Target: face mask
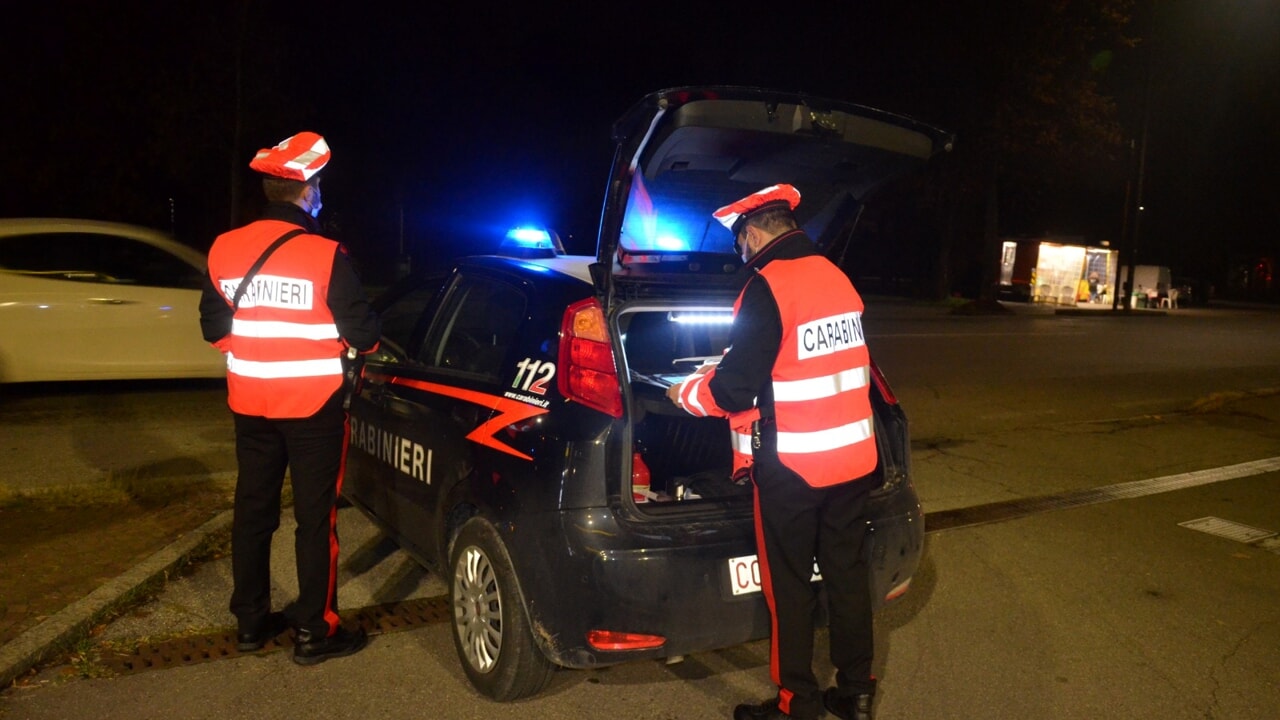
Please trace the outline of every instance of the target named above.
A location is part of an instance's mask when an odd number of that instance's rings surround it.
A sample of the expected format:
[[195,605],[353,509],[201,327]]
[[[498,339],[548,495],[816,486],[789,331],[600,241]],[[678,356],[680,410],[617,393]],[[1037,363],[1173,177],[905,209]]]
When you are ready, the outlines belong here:
[[749,239],[745,228],[741,236],[741,241],[735,240],[735,249],[737,249],[744,264],[749,263],[751,259],[755,254],[749,246]]

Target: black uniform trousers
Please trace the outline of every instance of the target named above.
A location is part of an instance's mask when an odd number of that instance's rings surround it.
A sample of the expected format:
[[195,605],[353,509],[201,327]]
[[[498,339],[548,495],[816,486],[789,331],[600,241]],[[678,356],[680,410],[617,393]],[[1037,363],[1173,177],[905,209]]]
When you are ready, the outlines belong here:
[[232,570],[234,586],[229,606],[242,632],[259,630],[271,608],[270,561],[272,537],[280,523],[282,486],[287,467],[294,499],[296,571],[299,590],[297,599],[283,610],[292,627],[309,630],[317,637],[326,637],[338,628],[336,585],[338,542],[336,527],[336,502],[340,491],[349,434],[347,414],[342,405],[343,392],[339,391],[313,416],[297,419],[280,419],[234,414],[238,469],[232,531]]
[[814,488],[774,458],[758,456],[753,468],[757,541],[764,594],[773,618],[770,664],[772,678],[779,687],[780,709],[796,718],[815,718],[822,713],[821,692],[812,669],[815,615],[819,594],[811,581],[816,558],[827,597],[831,661],[837,672],[837,685],[841,694],[874,693],[875,682],[872,676],[873,633],[869,568],[864,557],[867,502],[872,483],[869,478],[823,488]]

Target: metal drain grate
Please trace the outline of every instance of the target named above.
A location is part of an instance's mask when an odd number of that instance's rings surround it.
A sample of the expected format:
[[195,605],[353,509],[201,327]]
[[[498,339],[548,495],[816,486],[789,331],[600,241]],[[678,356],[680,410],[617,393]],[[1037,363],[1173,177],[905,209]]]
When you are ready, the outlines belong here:
[[1270,537],[1275,536],[1276,532],[1254,527],[1215,517],[1210,516],[1178,523],[1180,526],[1247,544]]
[[[238,651],[235,631],[224,629],[209,633],[141,644],[129,651],[103,650],[99,663],[116,675],[126,675],[151,670],[190,665],[241,656],[245,654]],[[346,613],[348,623],[358,624],[372,635],[401,631],[451,620],[451,609],[448,596],[442,595],[433,597],[366,607]],[[291,648],[293,644],[291,633],[285,633],[265,643],[264,649],[249,654],[260,654]]]
[[[113,673],[121,675],[156,669],[195,664],[228,657],[238,656],[234,631],[223,631],[218,633],[172,639],[165,641],[140,645],[131,652],[105,651],[99,661]],[[266,644],[266,649],[278,649],[282,647],[275,639]]]
[[450,602],[447,594],[428,598],[390,603],[362,608],[350,614],[359,619],[361,625],[372,634],[392,632],[448,621],[452,618]]

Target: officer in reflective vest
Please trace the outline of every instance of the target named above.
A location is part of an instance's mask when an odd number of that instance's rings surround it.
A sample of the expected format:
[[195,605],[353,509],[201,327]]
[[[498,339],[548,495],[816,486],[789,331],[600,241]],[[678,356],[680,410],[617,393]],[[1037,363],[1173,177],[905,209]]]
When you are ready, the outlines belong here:
[[[757,412],[760,419],[750,424],[756,529],[763,592],[773,618],[770,669],[778,695],[762,703],[738,705],[733,712],[735,720],[818,717],[824,707],[838,717],[870,720],[875,681],[871,673],[873,646],[869,576],[862,552],[866,526],[864,516],[871,483],[863,479],[877,467],[877,453],[868,388],[870,361],[861,326],[862,300],[842,271],[818,253],[810,239],[798,228],[793,214],[801,197],[791,185],[774,185],[717,210],[713,216],[733,233],[737,250],[753,273],[735,302],[729,349],[717,365],[704,367],[667,392],[672,401],[693,415],[726,417],[735,429]],[[837,670],[837,685],[822,692],[812,671],[813,615],[818,596],[810,578],[816,559],[829,600],[831,661]]]
[[[229,606],[238,623],[238,649],[253,652],[291,625],[294,629],[294,661],[305,666],[360,651],[367,639],[364,629],[346,630],[337,613],[336,581],[338,550],[336,511],[348,441],[344,360],[349,349],[366,352],[376,348],[381,330],[343,247],[319,234],[316,218],[321,208],[320,175],[332,155],[325,140],[314,132],[302,132],[256,154],[249,167],[263,175],[263,188],[269,202],[262,219],[218,236],[208,255],[208,276],[200,304],[203,336],[226,354],[228,402],[234,418],[238,467],[232,535],[233,592]],[[297,524],[295,544],[299,597],[282,611],[272,612],[269,564],[272,535],[279,525],[282,485],[288,467]]]

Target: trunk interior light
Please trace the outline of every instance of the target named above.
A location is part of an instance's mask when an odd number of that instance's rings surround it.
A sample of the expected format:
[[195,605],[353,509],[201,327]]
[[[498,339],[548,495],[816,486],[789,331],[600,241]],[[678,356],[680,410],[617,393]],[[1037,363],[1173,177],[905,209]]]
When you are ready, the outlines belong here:
[[886,379],[874,361],[872,361],[870,365],[871,376],[874,383],[884,400],[891,405],[896,405],[898,402]]
[[718,312],[669,312],[668,319],[671,323],[687,324],[720,325],[732,324],[734,316],[730,313]]
[[623,411],[620,385],[607,326],[602,308],[596,299],[590,298],[570,305],[565,312],[560,333],[558,387],[563,396],[616,418],[622,417]]
[[662,647],[665,643],[665,638],[661,636],[613,631],[599,630],[592,630],[587,633],[587,641],[594,649],[605,651],[624,651],[654,649]]

